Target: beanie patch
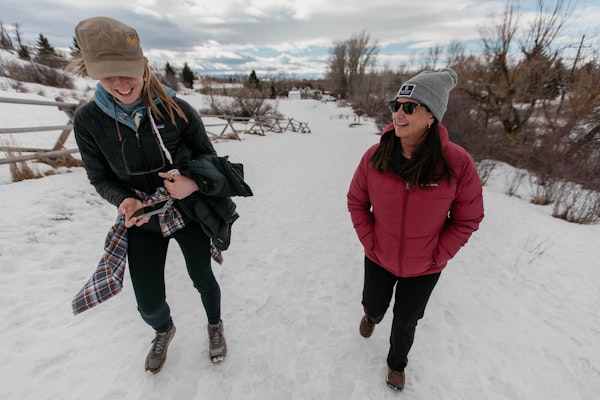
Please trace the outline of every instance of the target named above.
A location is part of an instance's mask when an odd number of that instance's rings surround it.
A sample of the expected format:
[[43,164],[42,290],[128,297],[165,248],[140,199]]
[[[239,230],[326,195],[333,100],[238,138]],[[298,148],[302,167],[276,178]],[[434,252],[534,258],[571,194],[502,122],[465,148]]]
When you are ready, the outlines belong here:
[[397,94],[396,97],[411,97],[416,85],[414,84],[404,84],[400,89]]

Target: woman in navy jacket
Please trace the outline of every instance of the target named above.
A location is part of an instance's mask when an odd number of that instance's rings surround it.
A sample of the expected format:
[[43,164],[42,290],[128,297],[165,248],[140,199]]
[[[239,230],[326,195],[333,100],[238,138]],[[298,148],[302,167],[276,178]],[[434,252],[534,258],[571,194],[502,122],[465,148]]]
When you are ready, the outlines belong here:
[[424,71],[403,84],[390,105],[393,121],[382,133],[380,143],[371,147],[363,156],[351,182],[347,197],[348,206],[356,232],[365,252],[365,273],[362,304],[365,312],[358,328],[362,337],[370,337],[375,327],[383,318],[396,288],[390,344],[387,360],[388,370],[386,382],[393,389],[402,390],[405,382],[404,370],[408,361],[407,356],[412,345],[418,320],[422,318],[429,298],[446,264],[468,240],[483,218],[482,186],[471,156],[461,147],[449,141],[447,129],[440,123],[446,110],[449,92],[457,83],[456,73],[450,68],[437,72]]
[[[209,237],[204,233],[199,223],[183,212],[180,202],[192,201],[198,189],[187,168],[191,160],[203,154],[216,154],[199,116],[189,104],[177,98],[172,90],[162,86],[150,69],[141,49],[139,37],[134,29],[119,21],[105,17],[93,17],[80,22],[74,31],[81,56],[68,67],[77,74],[99,80],[94,100],[77,111],[74,121],[75,135],[89,180],[103,198],[117,207],[125,232],[129,270],[137,302],[137,307],[144,321],[157,332],[145,362],[145,370],[157,374],[165,364],[168,347],[176,331],[166,299],[164,271],[168,246],[171,238],[177,241],[182,250],[190,278],[198,291],[208,320],[209,356],[212,362],[221,362],[227,351],[221,318],[221,291],[211,269],[211,246]],[[173,206],[158,215],[142,218],[135,217],[134,213],[146,204],[170,197],[176,200]]]

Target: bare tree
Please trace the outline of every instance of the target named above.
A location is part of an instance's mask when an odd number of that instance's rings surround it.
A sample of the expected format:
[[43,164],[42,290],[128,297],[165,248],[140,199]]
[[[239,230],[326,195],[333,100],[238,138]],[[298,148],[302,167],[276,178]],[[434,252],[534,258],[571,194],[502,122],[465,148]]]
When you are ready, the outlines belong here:
[[380,130],[391,121],[391,113],[387,104],[393,97],[404,80],[408,78],[408,73],[402,69],[395,71],[388,66],[384,66],[378,70],[366,74],[355,84],[353,94],[349,99],[354,107],[364,110],[366,114],[374,120]]
[[474,100],[481,111],[490,117],[495,116],[500,119],[507,134],[511,135],[519,124],[520,117],[511,98],[513,80],[510,71],[509,64],[510,48],[518,28],[517,17],[517,5],[515,1],[509,0],[499,22],[495,25],[482,28],[483,56],[484,62],[480,65],[469,86],[462,86],[466,93]]
[[18,23],[14,23],[14,27],[16,39],[17,39],[18,47],[17,51],[19,58],[26,60],[30,60],[31,58],[31,53],[28,46],[22,43],[20,32],[20,26]]
[[456,40],[452,40],[449,44],[446,49],[446,56],[448,65],[453,66],[456,70],[456,65],[462,63],[467,57],[465,54],[465,46],[463,43]]
[[14,48],[12,41],[9,34],[8,33],[3,24],[1,20],[0,22],[0,49],[11,50],[15,49]]
[[440,62],[440,58],[443,52],[442,48],[438,43],[436,45],[428,49],[424,59],[424,69],[435,70]]
[[345,41],[335,43],[330,56],[328,78],[334,82],[336,93],[344,98],[348,98],[352,96],[355,86],[360,85],[361,81],[369,70],[376,64],[376,57],[379,50],[376,40],[372,41],[369,34],[363,31],[358,34]]
[[[498,23],[481,30],[483,44],[484,62],[472,77],[470,85],[462,87],[476,102],[479,109],[488,115],[491,120],[496,119],[503,128],[505,145],[514,147],[527,146],[528,137],[524,135],[526,126],[541,101],[554,98],[558,95],[564,83],[564,67],[561,62],[561,49],[553,49],[557,38],[562,32],[572,10],[569,4],[562,0],[558,0],[550,13],[544,7],[544,2],[539,1],[536,17],[530,28],[523,35],[519,37],[519,22],[518,1],[508,0],[504,11]],[[519,46],[519,57],[514,57],[513,48]]]
[[532,201],[537,204],[564,203],[566,197],[560,193],[566,181],[573,182],[585,189],[600,190],[600,118],[597,111],[600,107],[600,70],[597,57],[583,56],[584,37],[582,36],[573,65],[566,65],[564,60],[569,43],[563,43],[562,38],[573,9],[572,3],[565,0],[557,0],[551,5],[540,0],[533,20],[526,29],[519,30],[518,2],[509,0],[498,23],[483,31],[484,63],[463,59],[457,66],[465,71],[461,91],[469,96],[475,106],[471,116],[484,115],[486,132],[498,132],[502,139],[490,141],[499,144],[493,156],[514,166],[526,168],[532,175],[530,181]]
[[249,118],[250,117],[271,117],[277,112],[276,108],[271,102],[267,101],[268,97],[267,94],[260,91],[243,87],[232,91],[226,96],[218,96],[213,93],[209,94],[210,100],[210,113],[216,115],[224,115]]
[[343,97],[347,92],[348,81],[347,72],[347,62],[346,45],[344,41],[335,43],[330,56],[328,78],[332,83],[335,88],[335,92]]
[[376,62],[376,56],[379,51],[376,40],[372,45],[370,37],[364,30],[347,41],[348,65],[347,73],[350,89],[353,90],[355,85],[363,78],[370,68],[374,66]]

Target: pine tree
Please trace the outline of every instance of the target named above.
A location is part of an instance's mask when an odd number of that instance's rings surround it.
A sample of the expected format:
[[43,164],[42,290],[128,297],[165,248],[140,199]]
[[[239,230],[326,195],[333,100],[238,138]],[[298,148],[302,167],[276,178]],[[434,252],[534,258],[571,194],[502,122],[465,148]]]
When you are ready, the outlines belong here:
[[40,59],[44,59],[50,57],[56,56],[56,54],[55,50],[51,44],[50,45],[49,41],[43,34],[39,34],[37,42],[37,55]]
[[170,65],[168,61],[165,66],[165,72],[167,75],[171,75],[173,76],[175,75],[175,71],[171,65]]
[[187,63],[185,63],[183,69],[182,73],[182,77],[184,84],[187,88],[193,88],[193,84],[195,77],[193,72],[190,68]]
[[178,82],[175,69],[167,62],[165,66],[165,84],[175,90],[177,90]]
[[248,79],[248,87],[256,89],[260,89],[260,83],[259,79],[258,79],[255,71],[253,69]]
[[31,55],[28,47],[22,44],[18,47],[17,53],[20,59],[30,61],[31,59]]
[[73,41],[71,47],[70,45],[71,55],[72,57],[77,58],[81,57],[80,50],[80,48],[75,37],[73,37]]
[[52,68],[59,68],[66,65],[66,61],[64,57],[58,53],[56,51],[47,38],[43,34],[39,34],[36,45],[36,49],[37,53],[36,56],[35,61]]

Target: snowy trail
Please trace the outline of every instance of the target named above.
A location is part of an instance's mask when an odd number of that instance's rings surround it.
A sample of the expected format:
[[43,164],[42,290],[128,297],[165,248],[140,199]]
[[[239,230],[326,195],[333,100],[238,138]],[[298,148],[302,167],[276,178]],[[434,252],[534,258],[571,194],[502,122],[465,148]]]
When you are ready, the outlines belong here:
[[263,136],[243,135],[243,142],[216,142],[217,152],[245,165],[245,174],[255,196],[235,199],[241,218],[234,224],[232,244],[222,265],[214,268],[223,290],[223,317],[230,355],[221,366],[208,363],[206,321],[196,292],[187,276],[180,251],[174,242],[168,255],[167,292],[177,329],[164,370],[157,376],[147,376],[142,366],[153,335],[139,317],[128,276],[122,294],[73,318],[69,301],[93,271],[99,258],[104,238],[116,215],[114,209],[96,195],[81,169],[39,180],[0,185],[2,202],[0,232],[0,315],[6,327],[0,348],[0,398],[9,400],[70,399],[116,400],[149,399],[421,399],[500,400],[595,399],[600,391],[600,340],[599,292],[600,226],[580,226],[553,219],[548,209],[502,193],[502,168],[485,189],[486,219],[465,248],[450,263],[432,297],[424,319],[420,322],[407,371],[407,388],[399,395],[384,386],[390,319],[389,312],[368,341],[357,334],[361,312],[362,252],[348,215],[345,196],[352,175],[362,153],[378,139],[370,122],[349,129],[349,121],[329,118],[340,111],[333,105],[304,100],[280,102],[281,113],[308,122],[313,134],[286,133]]

